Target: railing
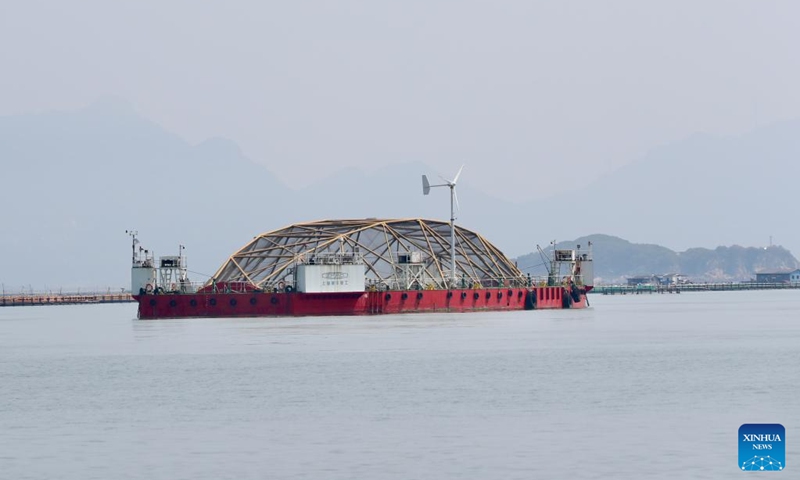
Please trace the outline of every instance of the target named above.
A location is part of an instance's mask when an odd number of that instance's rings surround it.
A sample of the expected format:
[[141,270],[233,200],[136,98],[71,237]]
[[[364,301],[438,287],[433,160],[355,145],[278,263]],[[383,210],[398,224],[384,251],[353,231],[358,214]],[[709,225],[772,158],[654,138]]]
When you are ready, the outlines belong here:
[[[511,278],[507,277],[495,278],[484,278],[477,280],[473,279],[461,278],[456,279],[454,284],[453,279],[427,279],[427,283],[423,282],[414,282],[410,287],[406,288],[406,284],[401,281],[393,281],[385,282],[375,281],[371,283],[367,281],[367,290],[424,290],[445,288],[460,289],[492,289],[515,288],[542,287],[548,285],[548,277],[525,277]],[[564,279],[560,281],[550,286],[561,286]]]
[[[548,286],[548,276],[528,276],[513,278],[508,277],[475,279],[461,278],[456,279],[454,284],[452,279],[433,279],[429,278],[414,282],[409,286],[401,280],[382,281],[368,278],[365,287],[365,291],[406,290],[426,290],[447,288],[456,289],[493,289],[539,287]],[[159,289],[154,293],[167,295],[172,294],[189,293],[206,294],[237,293],[244,294],[258,292],[283,292],[296,288],[292,281],[280,281],[263,287],[258,287],[249,282],[243,281],[233,281],[225,282],[221,281],[216,283],[192,282],[179,284],[175,290]],[[569,282],[574,277],[554,278],[555,284],[550,286],[560,286]],[[581,285],[579,277],[576,284]]]
[[88,293],[21,293],[17,294],[5,293],[0,296],[0,306],[21,306],[44,305],[85,304],[98,303],[126,303],[135,301],[129,293],[125,292],[118,293],[98,292],[92,292]]
[[363,258],[358,253],[352,252],[343,253],[327,252],[320,252],[307,255],[303,255],[300,260],[300,263],[305,264],[312,265],[316,264],[321,265],[346,265],[363,264]]

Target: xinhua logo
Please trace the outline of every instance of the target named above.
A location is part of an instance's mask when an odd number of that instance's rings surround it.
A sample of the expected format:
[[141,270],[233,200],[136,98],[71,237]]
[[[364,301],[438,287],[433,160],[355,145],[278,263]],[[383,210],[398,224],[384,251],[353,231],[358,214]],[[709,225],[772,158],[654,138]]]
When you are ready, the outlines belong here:
[[739,469],[745,471],[780,471],[784,469],[786,464],[785,455],[785,428],[779,424],[743,424],[738,430],[739,442]]

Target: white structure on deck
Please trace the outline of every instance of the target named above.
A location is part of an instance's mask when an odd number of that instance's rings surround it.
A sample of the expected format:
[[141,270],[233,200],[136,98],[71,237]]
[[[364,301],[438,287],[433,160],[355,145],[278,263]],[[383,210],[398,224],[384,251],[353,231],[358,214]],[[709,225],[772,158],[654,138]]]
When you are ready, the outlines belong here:
[[179,256],[168,256],[160,257],[158,267],[156,267],[153,253],[140,246],[136,231],[130,230],[126,232],[132,239],[131,295],[135,295],[165,291],[188,293],[195,291],[188,280],[186,258],[183,254],[184,246],[179,245]]
[[358,255],[349,253],[343,254],[336,254],[321,254],[312,256],[309,260],[298,264],[295,273],[297,290],[305,293],[320,292],[365,292],[365,265]]
[[131,280],[131,294],[136,295],[146,292],[152,292],[156,286],[156,270],[153,261],[152,253],[142,248],[137,238],[138,232],[131,230],[125,231],[132,239],[132,257]]

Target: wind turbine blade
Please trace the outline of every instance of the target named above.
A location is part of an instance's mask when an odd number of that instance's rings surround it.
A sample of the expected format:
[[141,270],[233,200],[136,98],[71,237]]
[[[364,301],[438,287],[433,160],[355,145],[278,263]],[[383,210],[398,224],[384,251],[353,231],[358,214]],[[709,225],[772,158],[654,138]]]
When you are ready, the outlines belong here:
[[462,165],[454,179],[453,179],[452,183],[454,186],[457,182],[460,175],[461,174],[464,167],[463,163]]
[[453,193],[456,207],[459,212],[460,210],[460,205],[458,199],[457,192],[455,188],[453,188]]
[[422,175],[423,193],[424,195],[428,195],[430,191],[431,186],[430,185],[426,175]]

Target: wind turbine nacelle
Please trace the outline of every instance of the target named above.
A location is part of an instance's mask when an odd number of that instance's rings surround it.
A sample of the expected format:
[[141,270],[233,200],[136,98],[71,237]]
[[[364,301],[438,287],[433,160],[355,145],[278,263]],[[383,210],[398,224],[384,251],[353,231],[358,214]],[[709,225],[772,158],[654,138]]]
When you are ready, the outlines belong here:
[[423,193],[424,195],[428,195],[430,191],[431,187],[426,175],[422,175]]

